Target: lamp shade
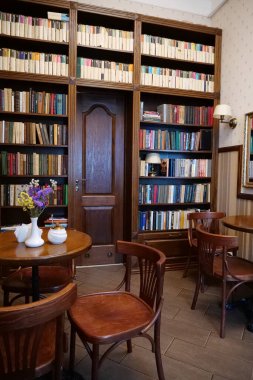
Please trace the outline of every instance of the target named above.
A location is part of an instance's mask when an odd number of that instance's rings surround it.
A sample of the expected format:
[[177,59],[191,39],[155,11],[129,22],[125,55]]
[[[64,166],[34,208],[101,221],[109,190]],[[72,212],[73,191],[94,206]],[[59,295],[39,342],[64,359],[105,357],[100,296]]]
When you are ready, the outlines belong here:
[[216,106],[214,112],[213,117],[217,119],[221,119],[221,116],[226,117],[232,117],[231,107],[229,105],[223,104],[221,104]]
[[146,163],[155,164],[161,164],[161,159],[158,153],[148,153],[146,156],[145,161]]

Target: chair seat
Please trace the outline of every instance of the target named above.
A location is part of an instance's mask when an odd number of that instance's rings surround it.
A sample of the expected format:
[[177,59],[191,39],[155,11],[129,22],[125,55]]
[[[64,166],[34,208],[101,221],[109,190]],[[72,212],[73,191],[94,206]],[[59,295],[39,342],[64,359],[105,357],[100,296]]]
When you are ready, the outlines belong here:
[[[40,288],[40,293],[46,293],[57,292],[69,283],[72,279],[72,273],[68,267],[58,266],[39,266]],[[23,292],[32,295],[32,267],[23,268],[14,272],[5,279],[2,284],[2,290],[10,292],[21,293]]]
[[147,326],[154,316],[154,311],[144,302],[139,298],[132,294],[127,292],[112,292],[108,293],[101,293],[84,296],[79,297],[72,306],[69,312],[69,317],[75,325],[80,337],[84,335],[86,340],[91,343],[110,343],[122,340],[127,339],[129,332],[136,335],[141,332],[143,328]]
[[[234,257],[229,257],[227,258],[229,270],[231,274],[243,281],[246,281],[253,280],[253,262],[243,259],[242,258],[233,256]],[[214,264],[214,275],[218,277],[222,277],[222,256],[220,255],[215,257]],[[232,276],[228,273],[226,277],[228,281],[234,281],[233,276]]]

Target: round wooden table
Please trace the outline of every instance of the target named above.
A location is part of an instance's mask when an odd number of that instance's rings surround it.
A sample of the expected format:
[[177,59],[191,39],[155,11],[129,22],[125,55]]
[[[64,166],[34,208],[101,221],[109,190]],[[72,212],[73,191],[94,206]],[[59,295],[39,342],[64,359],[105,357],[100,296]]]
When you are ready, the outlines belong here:
[[249,215],[237,215],[235,216],[229,216],[222,219],[222,221],[223,225],[231,229],[243,232],[252,233],[253,233],[253,216]]
[[[222,219],[222,222],[224,226],[233,230],[239,231],[247,233],[253,233],[253,216],[249,215],[236,215],[234,216],[229,216]],[[246,315],[248,318],[247,329],[251,332],[253,332],[253,303],[252,299],[247,300],[247,298],[245,307],[246,309]]]
[[42,237],[45,241],[45,245],[35,248],[27,248],[24,243],[18,243],[13,231],[4,232],[0,233],[0,264],[27,266],[32,266],[32,277],[33,301],[39,300],[39,265],[46,265],[70,260],[86,252],[91,248],[92,242],[91,237],[85,233],[74,230],[67,230],[67,240],[61,244],[52,244],[47,240],[48,229],[44,229],[43,232]]

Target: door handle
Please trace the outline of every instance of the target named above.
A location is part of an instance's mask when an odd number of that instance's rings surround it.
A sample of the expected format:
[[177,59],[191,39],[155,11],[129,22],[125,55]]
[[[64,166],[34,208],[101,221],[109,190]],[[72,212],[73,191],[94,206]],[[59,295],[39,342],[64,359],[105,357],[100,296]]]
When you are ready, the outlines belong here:
[[75,181],[75,191],[78,192],[79,190],[79,181],[77,178]]

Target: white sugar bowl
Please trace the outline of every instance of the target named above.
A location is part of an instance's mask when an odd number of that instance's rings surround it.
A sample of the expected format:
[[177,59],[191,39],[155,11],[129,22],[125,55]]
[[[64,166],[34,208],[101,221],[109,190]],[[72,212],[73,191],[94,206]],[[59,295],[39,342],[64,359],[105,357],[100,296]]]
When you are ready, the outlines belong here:
[[50,228],[48,234],[48,240],[53,244],[60,244],[66,241],[67,237],[67,233],[65,228],[57,224],[54,228]]

